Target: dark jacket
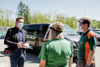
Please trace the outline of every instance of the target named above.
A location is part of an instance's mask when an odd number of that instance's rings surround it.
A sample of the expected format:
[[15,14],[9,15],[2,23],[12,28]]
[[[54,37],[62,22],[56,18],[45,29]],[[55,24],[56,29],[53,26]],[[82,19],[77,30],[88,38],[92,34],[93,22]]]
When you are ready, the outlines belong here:
[[[5,37],[4,44],[7,45],[8,45],[8,49],[12,50],[16,50],[18,46],[17,47],[18,41],[18,32],[16,27],[14,27],[9,29],[8,29],[7,33]],[[22,29],[22,31],[23,41],[22,39],[23,43],[26,43],[27,41],[27,35],[26,31]]]

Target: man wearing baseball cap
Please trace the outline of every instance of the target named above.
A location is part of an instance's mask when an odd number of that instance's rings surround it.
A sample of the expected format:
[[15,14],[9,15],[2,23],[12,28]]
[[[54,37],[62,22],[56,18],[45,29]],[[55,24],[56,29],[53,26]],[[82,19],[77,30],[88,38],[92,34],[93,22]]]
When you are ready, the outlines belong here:
[[96,38],[97,38],[93,31],[92,32],[89,28],[91,23],[89,19],[87,18],[82,18],[77,22],[79,22],[82,29],[83,30],[83,34],[82,34],[80,39],[79,42],[78,55],[77,53],[78,61],[76,67],[95,67],[95,59],[94,55],[96,47],[96,40],[97,42]]

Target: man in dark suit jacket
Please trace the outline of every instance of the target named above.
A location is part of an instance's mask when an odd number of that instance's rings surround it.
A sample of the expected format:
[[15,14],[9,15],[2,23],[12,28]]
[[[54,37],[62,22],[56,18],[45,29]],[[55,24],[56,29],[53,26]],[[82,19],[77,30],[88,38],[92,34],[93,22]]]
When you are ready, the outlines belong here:
[[18,67],[16,66],[20,67],[24,67],[24,63],[26,58],[25,57],[26,51],[25,53],[24,45],[27,41],[27,35],[26,31],[22,29],[24,21],[25,20],[21,17],[18,17],[16,20],[16,26],[12,28],[8,29],[4,42],[5,45],[8,45],[8,49],[11,50],[10,55],[10,59],[11,67]]

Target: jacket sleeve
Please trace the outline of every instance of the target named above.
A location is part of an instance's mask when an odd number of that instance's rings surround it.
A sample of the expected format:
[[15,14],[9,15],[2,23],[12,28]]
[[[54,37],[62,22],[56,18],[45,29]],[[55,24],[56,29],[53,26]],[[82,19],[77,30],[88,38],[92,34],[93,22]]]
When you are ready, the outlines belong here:
[[16,47],[17,46],[17,42],[13,42],[11,39],[12,34],[11,36],[12,29],[8,29],[7,33],[4,40],[4,44],[9,46]]

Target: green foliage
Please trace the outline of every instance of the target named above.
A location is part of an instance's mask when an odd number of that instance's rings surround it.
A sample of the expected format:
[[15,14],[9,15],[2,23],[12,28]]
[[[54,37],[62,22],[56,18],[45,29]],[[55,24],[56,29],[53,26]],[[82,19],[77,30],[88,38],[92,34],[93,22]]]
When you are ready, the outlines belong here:
[[30,22],[35,23],[51,23],[50,18],[51,20],[50,15],[45,15],[37,13],[33,14],[33,16],[31,17],[32,21]]
[[17,16],[20,17],[24,17],[25,8],[25,4],[21,3],[23,2],[21,1],[18,6]]
[[95,20],[91,20],[92,24],[91,22],[91,27],[93,27],[100,28],[100,21]]
[[12,11],[10,10],[5,10],[5,11],[1,9],[0,10],[0,27],[11,27],[15,26],[15,22],[11,19]]
[[30,20],[30,14],[28,4],[26,7],[26,5],[21,2],[23,1],[21,1],[18,6],[17,16],[19,17],[23,17],[24,19],[24,23],[26,24],[30,24],[31,23]]
[[24,18],[24,23],[26,24],[30,24],[30,14],[28,6],[25,7]]
[[[20,17],[24,17],[24,24],[28,24],[41,23],[49,23],[58,22],[62,22],[62,23],[70,26],[71,28],[76,29],[76,27],[78,19],[75,18],[77,17],[65,17],[65,14],[58,14],[54,13],[54,15],[49,13],[49,14],[35,13],[32,15],[30,15],[30,10],[27,4],[27,7],[26,5],[21,2],[23,1],[21,1],[18,6],[17,16]],[[12,11],[8,10],[5,10],[5,11],[1,9],[0,10],[0,26],[7,27],[11,27],[15,26],[15,22],[12,18],[11,20]],[[91,27],[93,27],[100,28],[100,21],[95,20],[91,20],[92,24],[91,22]]]
[[98,24],[96,20],[92,20],[91,23],[91,27],[96,27]]
[[100,28],[100,21],[96,22],[98,23],[97,26],[97,28]]
[[4,12],[1,8],[0,11],[0,13],[3,13]]
[[64,17],[63,15],[59,14],[60,15],[56,15],[54,19],[54,22],[62,22],[63,24],[67,24],[68,25],[74,29],[76,29],[77,21],[78,20],[74,17]]

